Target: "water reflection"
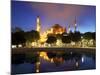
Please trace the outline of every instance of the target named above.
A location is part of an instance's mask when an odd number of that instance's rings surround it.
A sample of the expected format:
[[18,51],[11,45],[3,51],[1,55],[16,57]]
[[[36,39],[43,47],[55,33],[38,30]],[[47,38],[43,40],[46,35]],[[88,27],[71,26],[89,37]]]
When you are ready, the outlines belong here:
[[76,61],[76,67],[80,66],[79,65],[78,61],[77,63]]
[[82,63],[84,63],[84,57],[83,55],[81,59]]
[[87,54],[83,54],[72,52],[55,52],[51,51],[53,52],[38,52],[23,54],[16,54],[12,55],[12,73],[15,74],[30,73],[34,73],[45,72],[49,72],[64,71],[75,70],[90,69],[95,69],[95,55]]
[[40,61],[36,62],[36,71],[37,73],[40,72],[40,62],[38,62]]

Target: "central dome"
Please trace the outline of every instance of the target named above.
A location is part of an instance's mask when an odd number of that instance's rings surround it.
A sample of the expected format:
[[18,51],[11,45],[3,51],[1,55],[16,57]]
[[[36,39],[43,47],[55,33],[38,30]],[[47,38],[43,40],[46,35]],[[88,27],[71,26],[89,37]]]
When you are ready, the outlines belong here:
[[53,30],[53,34],[61,34],[66,31],[66,28],[64,28],[58,24],[54,24],[56,25],[53,25],[51,29]]
[[64,28],[58,24],[56,24],[52,26],[52,28],[56,28],[56,29],[60,28]]

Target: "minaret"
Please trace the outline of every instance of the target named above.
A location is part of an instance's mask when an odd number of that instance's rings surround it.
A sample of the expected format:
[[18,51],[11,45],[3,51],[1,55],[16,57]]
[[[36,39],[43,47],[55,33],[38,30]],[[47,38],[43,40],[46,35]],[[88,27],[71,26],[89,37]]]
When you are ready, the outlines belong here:
[[77,25],[76,21],[76,17],[75,16],[74,25],[74,33],[76,31]]
[[41,24],[40,23],[40,18],[41,17],[37,16],[37,26],[36,30],[40,33]]
[[69,24],[67,33],[70,33],[70,26]]

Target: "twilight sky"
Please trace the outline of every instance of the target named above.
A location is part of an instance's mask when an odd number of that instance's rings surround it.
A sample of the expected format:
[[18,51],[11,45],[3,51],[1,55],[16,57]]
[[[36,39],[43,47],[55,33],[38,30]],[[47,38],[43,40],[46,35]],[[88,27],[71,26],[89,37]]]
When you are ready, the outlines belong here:
[[11,23],[12,27],[19,27],[23,29],[25,31],[29,31],[33,29],[35,30],[36,28],[36,17],[39,16],[40,16],[41,24],[41,32],[43,32],[49,28],[53,25],[55,24],[59,24],[64,27],[68,28],[68,25],[71,25],[71,29],[73,32],[74,21],[76,16],[77,27],[78,25],[77,30],[78,30],[83,33],[86,32],[90,31],[93,32],[97,29],[95,29],[96,27],[96,7],[94,6],[77,5],[66,4],[62,4],[48,3],[33,2],[17,1],[12,1],[11,4]]

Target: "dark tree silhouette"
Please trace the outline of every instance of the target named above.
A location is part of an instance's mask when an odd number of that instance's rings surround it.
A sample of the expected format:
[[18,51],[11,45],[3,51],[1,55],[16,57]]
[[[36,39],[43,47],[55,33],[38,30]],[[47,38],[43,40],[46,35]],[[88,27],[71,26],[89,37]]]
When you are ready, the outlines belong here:
[[50,44],[55,43],[57,41],[56,37],[52,36],[48,36],[48,38],[46,42]]
[[70,43],[71,41],[71,40],[70,36],[66,34],[66,36],[62,36],[62,42],[65,43]]
[[13,45],[24,44],[26,42],[25,37],[25,33],[23,31],[19,31],[19,32],[12,33],[12,37],[11,35],[12,39],[12,43]]
[[71,40],[75,42],[79,42],[81,39],[81,33],[78,31],[75,32],[70,34]]
[[88,40],[92,39],[96,40],[96,36],[95,38],[96,35],[94,31],[93,33],[91,32],[87,32],[83,34],[83,38]]
[[25,36],[26,40],[30,42],[37,41],[38,41],[40,37],[39,32],[38,32],[34,30],[31,31],[27,32],[26,31]]

